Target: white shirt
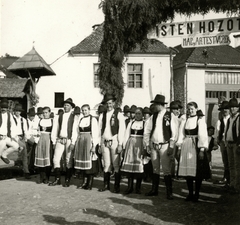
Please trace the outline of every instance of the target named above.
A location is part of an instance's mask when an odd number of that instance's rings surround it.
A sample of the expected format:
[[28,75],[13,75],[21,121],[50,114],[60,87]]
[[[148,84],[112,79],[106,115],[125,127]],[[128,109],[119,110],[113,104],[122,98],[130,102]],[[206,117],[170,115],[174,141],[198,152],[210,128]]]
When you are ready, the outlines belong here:
[[[218,120],[215,126],[215,132],[213,137],[214,137],[216,141],[219,135],[220,128],[221,122],[222,121]],[[230,117],[230,115],[225,116],[223,117],[224,127],[225,128],[227,124],[227,121]],[[223,135],[224,137],[224,132]]]
[[[27,123],[26,119],[20,116],[18,117],[14,115],[14,117],[17,123],[15,127],[16,129],[16,134],[19,135],[23,135],[23,132],[24,132],[26,139],[30,138],[30,135],[28,130]],[[22,129],[22,124],[21,119],[23,122],[23,130]]]
[[[125,120],[124,116],[120,113],[119,112],[117,117],[119,121],[119,130],[117,136],[118,140],[118,144],[121,145],[123,144],[124,135],[126,127],[125,126]],[[113,114],[114,110],[110,110],[112,111],[107,111],[106,116],[106,124],[105,128],[104,133],[102,136],[103,139],[107,140],[111,140],[113,136],[112,137],[110,122],[111,118]],[[102,122],[103,114],[101,114],[99,118],[99,132],[101,133],[102,126]]]
[[[8,117],[8,113],[2,113],[2,124],[0,128],[0,135],[2,135],[6,136],[8,132],[7,125]],[[9,114],[10,116],[10,125],[11,137],[12,137],[16,138],[17,134],[16,133],[16,127],[15,122],[11,113]]]

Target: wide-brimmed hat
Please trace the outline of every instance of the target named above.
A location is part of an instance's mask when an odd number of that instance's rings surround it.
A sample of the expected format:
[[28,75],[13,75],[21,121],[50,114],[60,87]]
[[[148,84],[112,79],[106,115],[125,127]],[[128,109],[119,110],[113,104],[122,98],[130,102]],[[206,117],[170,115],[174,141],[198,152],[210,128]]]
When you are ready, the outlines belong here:
[[99,114],[104,112],[107,111],[105,106],[103,105],[99,105],[98,108],[97,113]]
[[136,105],[132,105],[130,108],[130,112],[132,113],[136,113],[135,112],[137,108],[137,106]]
[[30,108],[27,114],[30,116],[35,116],[36,115],[34,106],[33,108]]
[[81,110],[80,109],[79,105],[78,107],[77,105],[74,109],[74,115],[79,115]]
[[150,108],[148,107],[144,107],[143,112],[143,114],[152,114]]
[[239,107],[238,100],[235,98],[233,98],[229,100],[228,106],[229,108],[234,107]]
[[21,104],[16,104],[14,108],[14,111],[20,111],[20,112],[24,111]]
[[180,110],[181,109],[183,108],[182,104],[180,100],[175,100],[175,101],[178,105]]
[[105,94],[103,99],[101,103],[101,104],[105,104],[107,101],[111,100],[115,101],[117,99],[111,94]]
[[179,109],[180,108],[177,102],[176,101],[172,101],[170,104],[169,109]]
[[123,112],[126,113],[130,112],[130,107],[127,105],[125,105],[123,109]]
[[218,110],[229,109],[229,102],[227,101],[222,101],[222,102],[219,108],[218,109]]
[[165,96],[158,94],[157,94],[154,99],[155,100],[153,100],[149,103],[162,104],[167,104],[167,102],[165,102]]
[[73,102],[72,98],[69,98],[67,99],[63,102],[63,105],[66,103],[70,104],[74,109],[75,105]]
[[38,107],[37,110],[36,114],[39,114],[37,115],[42,114],[43,114],[43,108],[42,107]]
[[3,108],[8,108],[8,103],[9,102],[5,101],[2,100],[0,104],[0,107]]

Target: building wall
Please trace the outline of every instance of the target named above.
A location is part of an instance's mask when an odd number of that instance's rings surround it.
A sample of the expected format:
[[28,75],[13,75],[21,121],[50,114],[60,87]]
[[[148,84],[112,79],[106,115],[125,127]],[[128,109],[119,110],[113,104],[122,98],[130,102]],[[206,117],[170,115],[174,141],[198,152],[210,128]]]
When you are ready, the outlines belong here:
[[[100,93],[100,88],[94,88],[94,77],[93,64],[98,62],[98,55],[90,56],[79,56],[71,57],[66,55],[52,65],[51,66],[55,72],[56,76],[41,77],[37,85],[37,92],[41,98],[38,106],[50,106],[54,111],[58,111],[54,106],[54,92],[64,92],[65,94],[64,98],[72,98],[74,103],[80,106],[86,103],[90,104],[90,107],[96,109],[103,97]],[[170,65],[169,56],[145,56],[129,55],[125,62],[123,70],[123,75],[124,83],[127,83],[128,79],[127,74],[127,63],[143,63],[143,88],[129,88],[125,86],[125,91],[122,106],[126,104],[130,105],[134,104],[142,107],[150,105],[150,101],[154,98],[156,94],[162,94],[166,96],[166,101],[170,102]]]

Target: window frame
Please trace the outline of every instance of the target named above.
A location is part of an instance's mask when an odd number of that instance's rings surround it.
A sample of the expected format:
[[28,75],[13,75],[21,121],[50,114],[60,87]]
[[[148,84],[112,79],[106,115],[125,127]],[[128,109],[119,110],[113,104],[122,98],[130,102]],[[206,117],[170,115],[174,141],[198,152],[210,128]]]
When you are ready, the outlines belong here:
[[[133,88],[138,89],[143,88],[143,63],[128,63],[127,66],[127,87],[129,88]],[[129,66],[131,65],[136,66],[140,65],[141,67],[141,71],[136,71],[135,73],[135,70],[131,71],[129,71]],[[137,75],[141,75],[140,79],[139,80],[137,79],[136,78]],[[131,78],[128,76],[133,75],[133,80],[128,79]],[[133,87],[128,84],[131,82],[133,82]],[[137,83],[140,83],[140,87],[137,87]]]

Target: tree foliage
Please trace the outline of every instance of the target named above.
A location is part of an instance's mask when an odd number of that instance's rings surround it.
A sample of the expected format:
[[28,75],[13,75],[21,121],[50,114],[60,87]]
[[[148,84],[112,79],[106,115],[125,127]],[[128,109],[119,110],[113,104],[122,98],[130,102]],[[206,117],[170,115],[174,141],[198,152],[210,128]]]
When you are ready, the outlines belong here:
[[154,28],[158,23],[165,22],[170,19],[174,19],[176,13],[188,16],[195,14],[206,14],[211,10],[215,12],[223,12],[231,14],[239,14],[240,0],[102,0],[100,5],[105,15],[104,28],[104,35],[99,54],[100,62],[99,74],[101,94],[110,93],[116,96],[118,104],[121,104],[124,93],[124,84],[122,74],[122,69],[124,57],[136,47],[136,44],[140,44],[143,49],[147,47],[147,33]]

